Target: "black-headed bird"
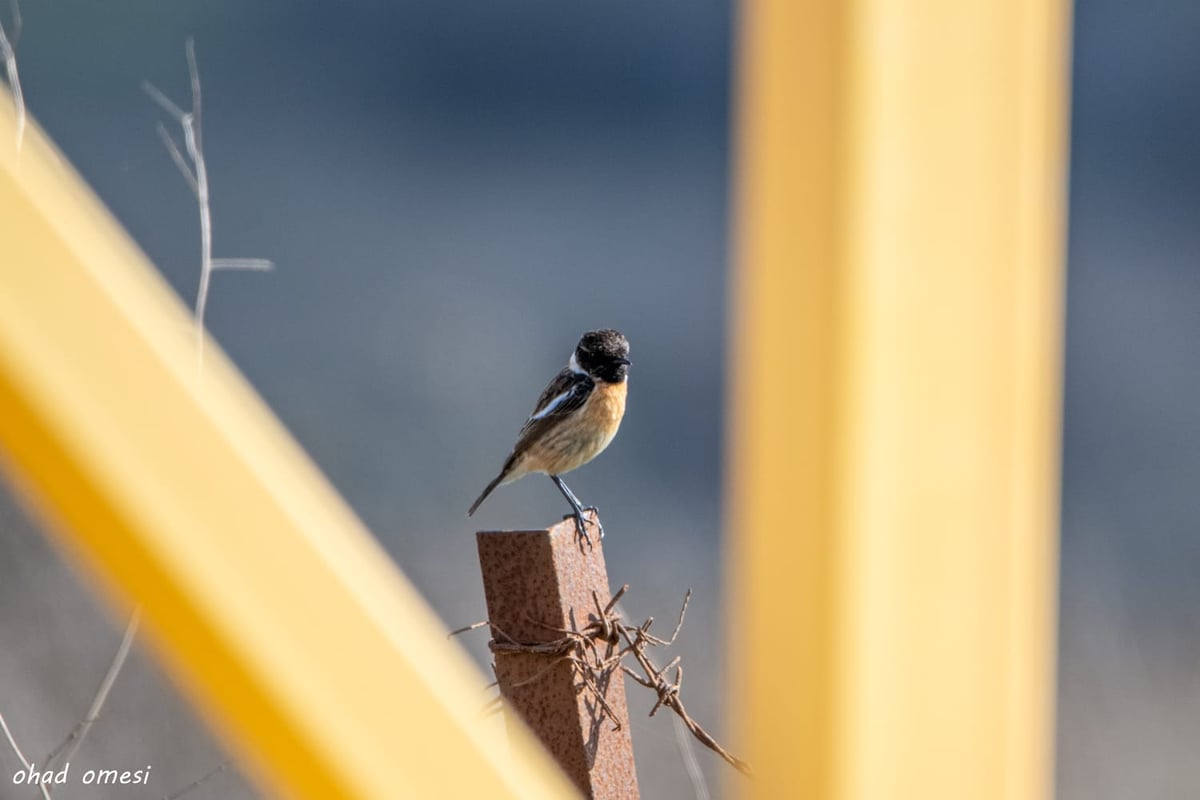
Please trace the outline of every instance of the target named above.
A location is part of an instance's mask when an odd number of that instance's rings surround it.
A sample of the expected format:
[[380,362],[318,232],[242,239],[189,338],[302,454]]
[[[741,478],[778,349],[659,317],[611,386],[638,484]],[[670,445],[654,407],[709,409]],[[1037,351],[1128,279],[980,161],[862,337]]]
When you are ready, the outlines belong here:
[[[598,512],[594,506],[584,507],[559,476],[589,462],[605,449],[617,433],[626,405],[629,345],[625,336],[615,330],[606,329],[587,332],[583,335],[564,369],[557,374],[544,389],[534,409],[519,432],[517,441],[499,473],[486,487],[469,509],[468,516],[473,514],[494,489],[534,472],[548,475],[571,506],[578,534],[590,543],[584,517],[584,511]],[[601,538],[605,532],[596,517]]]

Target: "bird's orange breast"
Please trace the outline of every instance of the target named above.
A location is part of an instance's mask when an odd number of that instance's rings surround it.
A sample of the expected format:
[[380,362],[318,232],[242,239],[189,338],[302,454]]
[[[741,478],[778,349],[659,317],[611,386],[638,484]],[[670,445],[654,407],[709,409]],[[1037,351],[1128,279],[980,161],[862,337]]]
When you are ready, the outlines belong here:
[[548,431],[541,441],[532,445],[523,459],[524,471],[543,472],[553,475],[569,472],[589,462],[605,449],[616,435],[625,410],[627,382],[613,383],[598,382],[584,405],[552,430]]

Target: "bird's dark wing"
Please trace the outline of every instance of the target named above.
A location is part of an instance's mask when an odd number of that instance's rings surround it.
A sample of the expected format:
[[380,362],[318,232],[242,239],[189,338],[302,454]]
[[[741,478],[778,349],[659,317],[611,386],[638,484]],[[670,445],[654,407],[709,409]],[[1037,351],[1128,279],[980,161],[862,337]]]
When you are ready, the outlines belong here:
[[518,441],[514,448],[514,454],[524,450],[525,446],[541,437],[543,433],[584,405],[595,387],[594,381],[588,375],[566,368],[556,375],[542,392],[534,410],[524,424],[518,436]]
[[543,391],[534,410],[521,428],[518,439],[500,472],[473,503],[468,512],[468,516],[472,515],[493,490],[505,480],[523,453],[556,425],[583,406],[594,389],[595,383],[589,376],[566,368],[556,376]]

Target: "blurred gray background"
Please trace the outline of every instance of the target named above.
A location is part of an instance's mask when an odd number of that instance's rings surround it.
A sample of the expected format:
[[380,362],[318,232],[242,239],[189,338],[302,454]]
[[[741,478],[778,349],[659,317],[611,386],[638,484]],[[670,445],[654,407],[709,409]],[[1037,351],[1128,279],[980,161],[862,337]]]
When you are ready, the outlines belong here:
[[1064,456],[1058,753],[1060,797],[1165,800],[1200,797],[1200,538],[1200,239],[1200,7],[1194,0],[1129,3],[1116,0],[1082,0],[1076,7]]
[[[556,520],[564,505],[549,481],[535,477],[499,491],[470,522],[464,509],[496,470],[537,393],[588,327],[616,326],[632,339],[634,365],[628,418],[610,451],[569,481],[580,497],[603,508],[611,577],[631,584],[630,614],[670,618],[688,586],[696,592],[678,648],[689,668],[685,698],[696,717],[720,733],[720,488],[725,316],[731,6],[722,0],[580,3],[560,0],[318,3],[26,0],[18,58],[31,111],[190,305],[196,291],[198,247],[195,203],[153,131],[162,114],[137,88],[148,79],[182,103],[188,99],[183,39],[195,35],[204,88],[204,136],[213,195],[215,256],[266,257],[278,264],[273,274],[219,273],[210,296],[209,328],[451,628],[485,616],[471,531],[477,527],[532,527]],[[1138,4],[1085,0],[1077,6],[1067,359],[1058,787],[1062,798],[1176,798],[1200,796],[1195,744],[1200,738],[1200,536],[1200,427],[1194,411],[1200,380],[1192,345],[1200,331],[1197,204],[1200,196],[1200,4],[1187,0]],[[120,627],[10,501],[0,501],[0,707],[33,758],[45,753],[83,713],[119,639]],[[224,757],[150,661],[140,653],[122,675],[105,713],[75,761],[80,765],[154,765],[153,784],[140,792],[60,791],[63,797],[160,797],[208,771]],[[645,719],[650,699],[630,690],[640,777],[647,798],[694,797],[666,718]],[[239,775],[227,772],[189,797],[254,797]],[[698,756],[715,794],[725,768],[702,750]],[[0,777],[17,769],[10,752],[0,747]],[[468,642],[480,664],[487,658],[482,635]]]

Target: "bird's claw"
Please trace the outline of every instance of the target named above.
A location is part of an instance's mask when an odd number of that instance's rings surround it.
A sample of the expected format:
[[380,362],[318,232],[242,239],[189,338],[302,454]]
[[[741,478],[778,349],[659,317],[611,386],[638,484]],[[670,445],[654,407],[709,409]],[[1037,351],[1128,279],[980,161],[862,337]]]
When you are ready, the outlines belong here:
[[[580,540],[581,544],[586,543],[589,549],[592,547],[592,541],[587,531],[587,521],[582,512],[597,510],[589,507],[577,512],[573,512],[563,516],[564,520],[570,518],[574,520],[576,529],[577,539]],[[596,520],[596,524],[599,529],[601,539],[605,535],[601,524],[597,515]]]
[[600,519],[599,510],[595,505],[583,508],[584,512],[592,511],[595,517],[595,522],[599,531],[599,535],[600,539],[603,539],[605,535],[604,527]]

